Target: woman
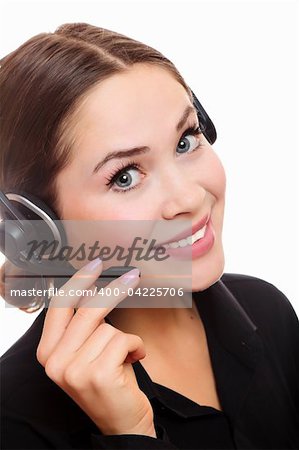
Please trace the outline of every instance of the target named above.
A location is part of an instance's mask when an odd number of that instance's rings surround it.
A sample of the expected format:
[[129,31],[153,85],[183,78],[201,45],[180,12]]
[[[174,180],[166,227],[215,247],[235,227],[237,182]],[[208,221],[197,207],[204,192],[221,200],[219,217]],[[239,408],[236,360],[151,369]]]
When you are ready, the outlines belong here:
[[[157,220],[170,226],[183,219],[210,234],[210,245],[197,254],[190,253],[192,261],[192,308],[116,308],[129,293],[125,289],[136,288],[143,282],[138,270],[110,283],[126,293],[107,300],[102,307],[85,308],[82,297],[72,298],[71,304],[61,309],[58,296],[53,295],[48,310],[44,309],[27,332],[2,357],[2,428],[4,448],[105,448],[110,449],[297,448],[299,444],[299,335],[298,320],[287,298],[273,285],[255,277],[224,273],[224,256],[221,237],[223,221],[226,182],[223,166],[200,128],[190,89],[173,64],[156,50],[119,34],[86,24],[65,24],[53,32],[35,36],[3,60],[1,71],[1,88],[3,101],[1,189],[8,192],[20,189],[42,199],[61,220]],[[94,286],[103,269],[103,263],[97,258],[82,268],[62,286],[66,295],[74,288],[85,289]],[[133,159],[119,155],[117,160],[106,158],[113,151],[133,148]]]

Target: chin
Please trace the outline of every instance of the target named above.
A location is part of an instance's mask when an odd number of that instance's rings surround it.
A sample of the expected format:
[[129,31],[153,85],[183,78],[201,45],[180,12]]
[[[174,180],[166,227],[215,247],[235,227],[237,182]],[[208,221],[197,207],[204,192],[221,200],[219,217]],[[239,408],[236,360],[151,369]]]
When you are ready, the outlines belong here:
[[224,270],[225,262],[224,252],[221,244],[221,247],[217,249],[215,248],[210,252],[203,257],[197,260],[193,260],[192,267],[192,292],[202,291],[208,288],[219,280],[223,274]]

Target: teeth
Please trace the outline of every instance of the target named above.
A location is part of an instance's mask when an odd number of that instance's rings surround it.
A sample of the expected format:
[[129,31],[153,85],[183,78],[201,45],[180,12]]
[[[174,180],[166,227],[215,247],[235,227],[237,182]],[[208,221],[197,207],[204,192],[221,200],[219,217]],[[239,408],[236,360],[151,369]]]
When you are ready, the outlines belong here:
[[193,235],[179,241],[168,243],[170,244],[164,244],[163,247],[168,248],[168,247],[172,248],[185,247],[189,245],[191,245],[198,240],[204,237],[206,229],[206,224],[202,229],[193,234]]
[[188,243],[187,239],[183,239],[179,241],[178,242],[178,243],[180,247],[184,247],[188,245]]
[[167,248],[167,247],[174,248],[178,248],[180,246],[178,242],[174,242],[169,244],[164,244],[164,247]]
[[188,243],[188,245],[192,245],[193,241],[193,240],[192,236],[190,236],[186,239]]

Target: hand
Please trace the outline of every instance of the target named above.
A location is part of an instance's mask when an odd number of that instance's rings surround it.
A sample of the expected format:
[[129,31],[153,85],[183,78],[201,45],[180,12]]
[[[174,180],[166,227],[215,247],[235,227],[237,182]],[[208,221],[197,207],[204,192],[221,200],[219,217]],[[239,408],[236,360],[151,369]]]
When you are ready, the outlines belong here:
[[[123,283],[125,275],[132,274],[133,270],[113,281],[103,289],[111,288],[111,292],[115,292],[115,288],[119,288],[120,296],[102,296],[97,293],[92,297],[77,296],[70,296],[70,289],[75,291],[87,289],[94,289],[95,285],[90,284],[96,281],[102,270],[101,260],[95,260],[79,270],[60,288],[64,290],[64,296],[55,296],[51,299],[45,319],[42,335],[37,350],[36,355],[39,362],[45,369],[46,374],[50,378],[71,397],[99,428],[103,434],[141,434],[156,437],[153,421],[153,411],[147,396],[139,389],[131,363],[143,358],[146,354],[143,341],[139,336],[122,332],[104,321],[104,318],[118,303],[126,298],[128,288],[135,288],[139,282],[139,272],[127,285]],[[67,298],[67,307],[62,307],[62,299]],[[101,303],[105,303],[105,307],[98,307]],[[85,307],[79,304],[85,301]],[[76,305],[78,309],[74,312]]]

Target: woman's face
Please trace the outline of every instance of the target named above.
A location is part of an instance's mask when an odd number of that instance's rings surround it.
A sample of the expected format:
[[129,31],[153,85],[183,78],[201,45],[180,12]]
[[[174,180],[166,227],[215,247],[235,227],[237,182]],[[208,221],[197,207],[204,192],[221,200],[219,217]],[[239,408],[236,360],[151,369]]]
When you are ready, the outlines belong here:
[[[198,136],[188,133],[184,140],[185,145],[179,145],[187,128],[197,128],[199,124],[196,112],[184,87],[165,69],[153,65],[137,64],[125,72],[110,77],[91,90],[81,103],[77,112],[75,125],[70,128],[74,144],[71,163],[57,176],[57,183],[60,218],[76,220],[112,220],[158,221],[169,226],[170,233],[167,240],[177,233],[171,233],[174,224],[183,218],[191,226],[198,223],[205,215],[210,215],[215,235],[214,244],[208,252],[192,260],[192,291],[204,290],[218,280],[223,273],[224,261],[222,234],[226,180],[223,165],[202,133]],[[119,151],[143,146],[143,150],[133,156],[113,157],[99,168],[99,164],[110,152]],[[180,123],[187,107],[193,107],[184,121]],[[132,163],[136,165],[116,175],[117,171]],[[114,181],[110,179],[114,173]]]

